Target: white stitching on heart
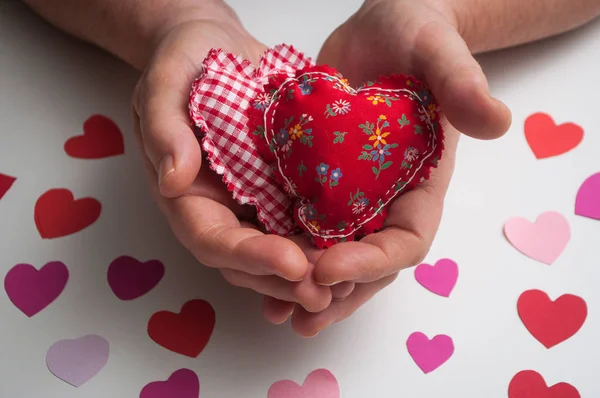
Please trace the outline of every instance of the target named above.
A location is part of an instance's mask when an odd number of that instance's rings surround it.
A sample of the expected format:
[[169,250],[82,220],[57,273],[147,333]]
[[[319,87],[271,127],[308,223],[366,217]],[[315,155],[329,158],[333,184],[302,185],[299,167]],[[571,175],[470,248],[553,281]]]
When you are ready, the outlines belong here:
[[[413,170],[413,174],[404,185],[408,185],[414,178],[425,162],[435,151],[437,147],[437,136],[431,120],[422,104],[422,99],[413,91],[405,89],[385,89],[374,86],[361,88],[356,90],[346,84],[339,78],[323,72],[308,72],[299,76],[287,78],[271,96],[271,103],[265,108],[264,117],[265,139],[270,146],[270,141],[274,136],[274,130],[268,128],[269,124],[268,115],[271,109],[273,113],[270,119],[270,125],[273,126],[275,119],[277,105],[281,99],[279,93],[284,89],[287,84],[298,81],[305,76],[311,78],[327,80],[335,79],[347,93],[353,95],[374,90],[380,93],[391,93],[394,97],[398,98],[402,95],[406,97],[412,96],[419,101],[421,109],[427,117],[426,124],[428,125],[430,133],[430,139],[427,146],[432,149],[427,154],[423,156],[419,166],[414,169],[407,170],[406,177]],[[400,189],[393,194],[383,203],[379,207],[373,206],[369,207],[365,214],[355,221],[349,224],[343,229],[338,229],[316,230],[312,224],[308,223],[303,211],[310,202],[305,198],[301,198],[301,205],[298,210],[300,220],[307,229],[315,236],[327,239],[334,238],[344,238],[353,234],[364,225],[376,217],[381,209],[387,206],[404,189]],[[291,182],[284,173],[281,164],[280,156],[276,156],[277,164],[280,174],[291,187]],[[394,182],[391,188],[387,190],[382,199],[387,197],[401,180],[399,179]],[[370,216],[368,212],[374,212]],[[271,137],[267,137],[270,133]],[[379,200],[378,203],[383,201]]]

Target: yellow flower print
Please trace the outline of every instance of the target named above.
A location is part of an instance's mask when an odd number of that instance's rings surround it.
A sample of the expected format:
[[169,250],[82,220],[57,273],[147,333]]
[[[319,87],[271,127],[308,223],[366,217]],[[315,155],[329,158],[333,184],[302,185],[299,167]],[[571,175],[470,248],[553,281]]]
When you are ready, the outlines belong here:
[[301,138],[303,134],[303,132],[300,124],[296,124],[296,125],[290,128],[289,133],[289,137],[293,140],[295,140]]
[[313,220],[309,222],[309,223],[315,231],[319,231],[321,227],[320,226],[317,220]]
[[412,85],[412,81],[409,79],[406,80],[406,85],[409,86],[411,86]]
[[370,141],[376,141],[373,143],[373,147],[376,148],[381,145],[386,145],[387,143],[388,142],[384,139],[390,135],[390,133],[388,132],[381,132],[380,128],[378,127],[375,131],[369,138]]
[[339,80],[341,81],[340,82],[344,85],[348,86],[349,84],[349,83],[348,79],[344,78],[343,78]]
[[436,104],[430,103],[427,108],[427,113],[430,119],[434,120],[436,118],[436,114],[437,108]]
[[373,103],[373,105],[377,105],[380,103],[384,103],[386,102],[385,98],[384,98],[380,96],[376,95],[374,96],[370,96],[366,98],[369,101]]
[[379,116],[379,119],[382,120],[387,120],[387,117],[386,116],[382,114],[382,115]]

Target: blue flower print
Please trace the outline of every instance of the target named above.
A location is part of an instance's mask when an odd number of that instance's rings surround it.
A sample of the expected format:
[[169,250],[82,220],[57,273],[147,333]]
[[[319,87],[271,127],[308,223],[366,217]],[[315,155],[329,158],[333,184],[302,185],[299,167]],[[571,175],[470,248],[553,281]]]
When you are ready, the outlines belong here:
[[384,146],[379,148],[380,149],[373,150],[369,153],[373,156],[372,160],[375,162],[379,161],[380,163],[384,163],[385,161],[385,156],[388,156],[392,154],[389,151],[390,147],[389,143]]
[[316,170],[318,174],[323,176],[327,175],[328,169],[329,169],[329,165],[322,163],[320,165],[316,167]]
[[315,206],[310,205],[306,207],[305,206],[304,213],[305,217],[309,220],[314,220],[318,218],[318,214],[314,207]]
[[298,85],[299,89],[300,88],[302,96],[303,95],[308,95],[312,93],[313,87],[310,83],[309,81],[305,81]]
[[338,182],[339,180],[343,175],[341,172],[340,168],[337,168],[331,171],[330,179],[334,181],[334,182]]
[[278,134],[276,136],[276,141],[279,146],[282,146],[288,142],[289,138],[289,134],[286,128],[280,128],[280,130]]

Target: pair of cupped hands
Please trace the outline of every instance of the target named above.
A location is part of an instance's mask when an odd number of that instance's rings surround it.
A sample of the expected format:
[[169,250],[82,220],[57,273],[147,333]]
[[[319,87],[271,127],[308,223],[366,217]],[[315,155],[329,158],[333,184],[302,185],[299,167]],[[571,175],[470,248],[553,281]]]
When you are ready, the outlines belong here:
[[302,336],[312,337],[331,324],[345,319],[397,277],[399,271],[423,261],[439,226],[446,192],[454,169],[456,147],[461,133],[480,139],[493,139],[502,136],[509,129],[511,114],[507,107],[489,94],[486,77],[461,36],[461,18],[457,11],[442,0],[369,0],[325,41],[316,62],[337,68],[355,87],[367,80],[391,73],[413,74],[425,80],[441,106],[446,137],[443,158],[429,180],[395,200],[392,204],[383,230],[353,242],[339,243],[326,250],[317,250],[305,236],[283,237],[263,233],[258,225],[253,224],[254,214],[253,208],[236,203],[219,176],[209,168],[191,124],[187,106],[191,84],[200,75],[202,62],[211,48],[221,48],[256,62],[266,48],[246,31],[233,11],[219,0],[210,0],[197,10],[182,9],[156,39],[155,50],[134,93],[133,104],[136,133],[147,169],[153,194],[177,238],[203,265],[218,268],[226,280],[236,286],[251,289],[264,296],[263,312],[267,320],[279,325],[290,318],[293,329]]

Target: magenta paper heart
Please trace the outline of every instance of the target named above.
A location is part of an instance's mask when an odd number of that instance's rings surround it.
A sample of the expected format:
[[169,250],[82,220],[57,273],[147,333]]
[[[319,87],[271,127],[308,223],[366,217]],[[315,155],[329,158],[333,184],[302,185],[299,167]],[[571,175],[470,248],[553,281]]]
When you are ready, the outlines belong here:
[[437,335],[431,340],[424,334],[420,332],[416,332],[410,335],[406,343],[409,353],[415,362],[424,373],[429,373],[435,370],[447,361],[454,354],[454,345],[452,339],[446,335]]
[[274,383],[268,391],[268,398],[340,398],[340,391],[338,383],[334,375],[329,371],[325,369],[318,369],[309,374],[301,386],[290,380],[284,380]]
[[69,273],[67,267],[61,262],[49,262],[38,271],[31,264],[19,264],[13,267],[7,274],[4,281],[5,289],[9,298],[14,305],[26,315],[30,317],[34,316],[54,301],[61,294],[65,287],[69,277]]
[[109,342],[100,336],[94,335],[87,335],[78,339],[70,340],[61,340],[52,345],[48,351],[46,358],[47,367],[56,377],[75,387],[79,387],[98,374],[107,363],[109,356]]
[[424,263],[419,265],[415,270],[415,278],[422,286],[434,293],[445,297],[449,297],[458,279],[458,267],[456,263],[449,259],[440,259],[434,266]]
[[196,373],[188,369],[180,369],[175,372],[165,381],[159,381],[150,383],[143,388],[140,394],[139,398],[198,398],[200,393],[200,384]]
[[133,300],[151,291],[160,281],[163,277],[165,271],[164,266],[159,260],[152,260],[145,262],[138,261],[137,259],[127,256],[121,256],[113,261],[108,268],[107,278],[109,285],[116,296],[122,300]]
[[559,257],[566,247],[570,239],[570,228],[568,222],[562,214],[555,212],[545,212],[539,216],[535,224],[524,218],[516,217],[507,221],[504,227],[504,233],[511,244],[519,251],[531,258],[546,264],[550,265]]
[[579,189],[576,200],[576,206],[575,213],[578,215],[598,220],[600,220],[600,173],[597,173],[588,178]]

